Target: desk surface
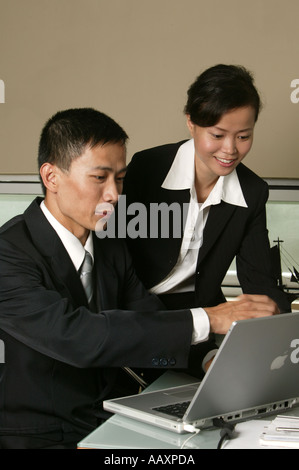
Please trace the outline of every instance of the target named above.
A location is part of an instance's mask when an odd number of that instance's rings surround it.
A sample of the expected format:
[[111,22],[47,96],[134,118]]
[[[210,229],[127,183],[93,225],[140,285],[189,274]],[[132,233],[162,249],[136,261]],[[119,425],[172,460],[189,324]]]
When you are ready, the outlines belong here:
[[[183,445],[185,449],[216,449],[220,438],[220,433],[218,429],[207,429],[202,431],[187,441],[191,434],[177,434],[170,431],[163,430],[154,426],[145,424],[129,418],[114,415],[90,434],[78,444],[78,449],[181,449]],[[230,441],[224,444],[223,448],[247,448],[251,449],[262,448],[259,443],[259,437],[265,424],[274,418],[273,414],[266,420],[256,420],[237,424],[236,427],[237,438]],[[157,380],[150,388],[151,390],[185,384],[194,382],[194,378],[186,376],[188,375],[169,372]],[[286,414],[299,416],[299,406],[287,412]]]

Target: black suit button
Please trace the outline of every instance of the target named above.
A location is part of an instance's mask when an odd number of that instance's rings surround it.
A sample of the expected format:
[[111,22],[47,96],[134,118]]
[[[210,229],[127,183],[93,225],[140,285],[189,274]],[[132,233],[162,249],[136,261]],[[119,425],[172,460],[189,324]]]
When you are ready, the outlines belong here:
[[159,364],[159,359],[155,357],[155,358],[152,359],[152,365],[154,366],[158,366]]
[[164,367],[168,366],[168,360],[165,358],[161,358],[159,362],[160,362],[160,365]]

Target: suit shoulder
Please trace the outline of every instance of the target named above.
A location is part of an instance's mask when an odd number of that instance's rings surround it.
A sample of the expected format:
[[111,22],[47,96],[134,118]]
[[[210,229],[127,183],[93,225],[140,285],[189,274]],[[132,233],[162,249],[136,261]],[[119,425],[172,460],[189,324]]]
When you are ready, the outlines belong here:
[[30,236],[27,227],[27,223],[28,213],[30,216],[33,220],[35,226],[37,223],[37,216],[39,216],[41,211],[40,210],[36,211],[37,208],[42,199],[41,198],[37,198],[32,201],[22,214],[16,216],[11,219],[4,224],[0,229],[0,238],[8,238],[10,237],[19,239],[22,235]]
[[259,176],[253,171],[242,163],[240,163],[237,168],[237,172],[239,177],[244,178],[248,178],[252,181],[254,181],[258,184],[262,185],[263,186],[267,186],[267,184],[264,179]]
[[133,155],[131,162],[134,164],[142,164],[146,163],[151,164],[149,163],[155,164],[159,163],[163,160],[171,161],[175,156],[179,148],[186,140],[178,142],[166,144],[146,149],[138,152]]
[[245,197],[248,196],[254,198],[261,194],[268,196],[268,192],[269,190],[267,182],[242,163],[240,163],[237,168],[237,172],[242,189],[244,193]]
[[170,168],[179,148],[184,142],[184,141],[175,143],[167,144],[147,149],[139,152],[135,154],[129,164],[124,184],[124,188],[123,192],[127,194],[135,193],[140,191],[139,198],[144,193],[152,190],[152,186],[156,186],[160,187]]
[[9,239],[15,235],[13,234],[15,234],[21,230],[24,230],[25,225],[24,222],[24,216],[22,215],[17,215],[2,225],[0,229],[0,237],[3,238]]
[[34,248],[32,244],[31,238],[26,225],[23,215],[18,215],[6,223],[1,227],[0,232],[1,260],[6,259],[18,259],[19,263],[19,255],[23,259],[27,260],[26,262],[33,259],[34,254],[33,252]]

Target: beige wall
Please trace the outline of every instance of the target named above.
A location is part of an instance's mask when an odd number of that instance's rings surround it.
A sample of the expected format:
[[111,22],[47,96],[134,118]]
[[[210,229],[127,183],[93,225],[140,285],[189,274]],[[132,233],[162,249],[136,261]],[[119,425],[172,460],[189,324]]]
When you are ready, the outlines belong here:
[[[0,77],[2,81],[0,89],[0,173],[36,173],[36,157],[39,135],[44,122],[58,110],[70,107],[93,106],[110,115],[129,132],[128,160],[136,150],[188,137],[183,112],[187,88],[202,70],[219,62],[241,64],[253,71],[265,105],[257,126],[254,146],[246,161],[247,165],[264,177],[282,177],[299,178],[299,85],[299,0],[28,0],[27,0],[0,0]],[[291,82],[296,79],[295,88],[291,88]]]

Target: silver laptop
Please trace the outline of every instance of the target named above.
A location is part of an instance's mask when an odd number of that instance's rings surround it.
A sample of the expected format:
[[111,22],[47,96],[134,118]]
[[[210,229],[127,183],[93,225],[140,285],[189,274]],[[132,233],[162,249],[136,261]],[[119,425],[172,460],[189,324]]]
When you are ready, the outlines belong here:
[[105,410],[179,433],[187,432],[189,424],[199,429],[215,425],[215,419],[233,423],[280,412],[299,404],[299,312],[235,322],[225,336],[212,364],[202,381],[197,383],[150,392],[104,401],[103,405]]

